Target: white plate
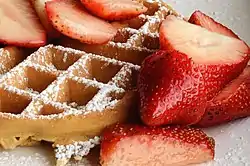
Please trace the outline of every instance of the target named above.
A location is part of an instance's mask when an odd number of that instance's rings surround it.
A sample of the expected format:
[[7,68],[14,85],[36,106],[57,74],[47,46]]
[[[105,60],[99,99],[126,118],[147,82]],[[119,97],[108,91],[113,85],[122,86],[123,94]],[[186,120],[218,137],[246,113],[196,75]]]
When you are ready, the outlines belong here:
[[[217,20],[228,26],[233,30],[243,39],[249,44],[250,42],[250,9],[250,0],[165,0],[170,4],[179,12],[185,16],[189,16],[194,10],[199,9],[205,12],[213,17]],[[209,135],[214,137],[216,141],[216,156],[215,161],[207,164],[202,164],[202,166],[250,166],[250,118],[236,121],[232,123],[221,126],[205,130]],[[30,148],[18,148],[14,150],[10,151],[0,151],[0,166],[50,166],[54,165],[54,160],[53,153],[52,149],[48,148],[40,147],[32,147]],[[82,163],[77,165],[87,165]]]

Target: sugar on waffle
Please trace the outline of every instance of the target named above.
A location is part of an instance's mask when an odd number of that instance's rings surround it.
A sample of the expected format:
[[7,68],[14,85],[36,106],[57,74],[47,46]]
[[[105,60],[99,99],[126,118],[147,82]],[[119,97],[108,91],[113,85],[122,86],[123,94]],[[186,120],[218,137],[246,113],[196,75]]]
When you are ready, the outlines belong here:
[[29,143],[31,144],[42,140],[54,143],[57,153],[58,165],[64,165],[70,157],[81,157],[85,155],[89,148],[98,143],[98,136],[104,127],[118,122],[122,122],[126,120],[129,114],[130,107],[132,106],[135,95],[134,89],[136,81],[136,76],[139,66],[100,56],[58,46],[49,45],[39,49],[25,60],[5,74],[0,79],[0,119],[1,123],[0,138],[0,144],[7,149],[11,149],[17,146]]
[[[90,149],[100,142],[98,136],[103,128],[111,124],[124,121],[128,118],[130,109],[135,103],[136,92],[135,91],[137,73],[144,58],[159,48],[159,36],[158,31],[160,23],[168,14],[179,15],[165,3],[160,0],[144,0],[144,5],[149,8],[147,12],[133,19],[121,22],[117,22],[111,23],[119,28],[117,35],[109,43],[101,45],[94,45],[84,44],[72,39],[64,37],[55,43],[69,48],[65,48],[51,45],[41,48],[23,61],[24,57],[21,51],[14,51],[11,54],[5,51],[12,51],[5,48],[0,50],[0,118],[1,122],[0,139],[0,145],[7,149],[11,149],[22,145],[26,146],[36,144],[43,140],[44,141],[52,142],[55,149],[58,166],[62,166],[66,164],[71,157],[73,157],[78,160],[87,155]],[[71,48],[85,51],[85,52],[75,50]]]
[[19,63],[25,59],[26,55],[22,49],[15,47],[9,46],[11,47],[0,48],[0,55],[1,59],[0,64],[0,76],[7,72]]
[[118,27],[118,32],[116,36],[111,41],[106,44],[96,45],[84,44],[76,40],[71,39],[65,37],[58,40],[57,43],[63,46],[69,47],[104,56],[139,65],[141,64],[145,57],[149,55],[153,52],[159,48],[159,33],[158,31],[161,21],[171,14],[173,15],[180,16],[168,5],[164,2],[160,0],[143,0],[144,5],[149,9],[146,13],[142,14],[135,18],[121,22],[113,22],[112,24]]

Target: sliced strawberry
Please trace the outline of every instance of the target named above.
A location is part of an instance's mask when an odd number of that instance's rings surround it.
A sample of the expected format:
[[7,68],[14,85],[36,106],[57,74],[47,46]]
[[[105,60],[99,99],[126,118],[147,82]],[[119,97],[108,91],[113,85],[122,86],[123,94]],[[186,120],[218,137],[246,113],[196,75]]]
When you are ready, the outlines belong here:
[[189,21],[190,23],[198,25],[205,28],[210,31],[214,32],[231,37],[240,39],[239,38],[234,32],[225,26],[220,23],[217,22],[212,18],[198,10],[193,13],[189,19]]
[[46,3],[46,10],[50,20],[55,29],[59,30],[63,34],[74,39],[78,39],[82,42],[92,44],[100,44],[105,43],[112,39],[115,35],[117,31],[112,25],[102,20],[87,13],[80,2],[73,0],[54,0]]
[[143,4],[136,0],[81,0],[82,4],[90,11],[94,14],[106,20],[112,21],[117,20],[123,20],[132,18],[137,16],[147,11],[147,9]]
[[60,36],[60,33],[54,29],[49,20],[48,21],[48,17],[45,9],[45,3],[49,1],[53,1],[51,0],[31,0],[32,3],[34,8],[35,9],[37,14],[40,19],[40,20],[47,32],[49,38],[54,39],[52,38],[56,38]]
[[121,166],[132,165],[134,166],[147,165],[151,166],[156,165],[171,165],[178,166],[183,165],[196,164],[208,161],[213,160],[214,154],[215,143],[213,138],[207,136],[202,130],[198,129],[191,128],[185,127],[167,127],[161,128],[130,125],[115,125],[105,130],[102,137],[101,146],[101,157],[100,157],[102,166]]
[[39,20],[36,15],[29,1],[25,0],[9,0],[5,1],[0,1],[0,43],[11,45],[29,47],[37,47],[42,46],[46,44],[46,33],[39,21]]
[[206,102],[206,98],[205,83],[200,71],[196,69],[192,61],[188,57],[187,55],[177,52],[173,52],[168,54],[166,51],[159,51],[145,59],[141,67],[138,80],[138,88],[140,96],[140,110],[141,118],[145,124],[150,125],[175,124],[179,124],[188,125],[197,123],[201,118],[205,112]]
[[162,24],[160,28],[160,44],[161,48],[166,50],[169,52],[176,50],[186,54],[190,58],[198,65],[205,79],[208,96],[208,100],[212,99],[223,87],[236,77],[243,71],[246,66],[249,59],[249,48],[243,41],[216,33],[211,32],[199,26],[191,24],[187,22],[177,18],[174,16],[168,16]]
[[243,117],[250,116],[250,67],[247,67],[240,76],[225,87],[213,100],[209,102],[205,113],[202,119],[198,124],[198,126],[207,127],[215,125],[220,124]]

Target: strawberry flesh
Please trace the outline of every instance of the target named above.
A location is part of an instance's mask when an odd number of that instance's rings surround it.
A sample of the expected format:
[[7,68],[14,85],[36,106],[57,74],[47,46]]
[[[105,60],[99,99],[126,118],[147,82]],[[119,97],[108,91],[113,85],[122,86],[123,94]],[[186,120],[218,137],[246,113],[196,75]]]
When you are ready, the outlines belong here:
[[193,64],[192,60],[189,59],[187,55],[174,51],[172,53],[168,53],[165,51],[159,51],[154,54],[146,58],[143,63],[139,74],[138,83],[138,87],[140,98],[140,110],[141,118],[145,124],[150,125],[177,124],[190,125],[198,122],[204,114],[206,105],[206,93],[204,80],[199,70]]
[[53,1],[51,0],[31,0],[31,1],[36,12],[38,16],[39,17],[42,24],[47,32],[48,37],[51,39],[60,37],[60,33],[54,29],[49,20],[47,15],[45,7],[45,3],[49,1]]
[[101,148],[101,162],[102,166],[116,166],[135,165],[133,166],[146,165],[150,166],[157,165],[173,165],[177,166],[201,163],[208,161],[213,160],[214,156],[214,152],[215,144],[213,138],[207,136],[202,130],[186,127],[173,126],[171,127],[149,127],[134,125],[118,125],[120,124],[107,128],[102,135]]
[[204,77],[206,83],[207,95],[208,100],[210,100],[227,84],[238,76],[243,71],[246,66],[249,59],[249,48],[243,41],[216,33],[207,30],[199,26],[189,23],[174,16],[168,16],[162,24],[160,28],[160,44],[161,48],[169,52],[174,50],[179,51],[189,56],[199,67]]
[[136,0],[81,0],[82,4],[91,12],[96,15],[106,20],[112,21],[117,20],[124,20],[132,18],[137,16],[147,11],[147,8],[141,3]]
[[106,43],[114,37],[117,31],[117,29],[113,27],[110,23],[104,21],[87,13],[80,2],[73,0],[53,0],[55,1],[50,1],[46,3],[46,9],[49,19],[54,27],[63,34],[74,39],[76,39],[84,43],[93,44],[101,44]]
[[197,124],[198,126],[207,127],[216,125],[231,121],[236,119],[241,118],[248,116],[250,116],[250,96],[249,98],[250,90],[250,66],[248,66],[238,78],[234,80],[223,89],[213,100],[209,102],[207,107],[206,112],[200,122]]
[[1,28],[0,35],[0,43],[5,44],[18,46],[29,47],[38,47],[42,46],[46,44],[46,33],[43,27],[40,23],[32,6],[29,1],[25,0],[10,0],[6,1],[0,1],[0,30]]
[[193,24],[198,25],[205,28],[210,31],[214,32],[231,37],[239,39],[239,37],[231,30],[225,26],[218,22],[217,22],[212,18],[198,10],[194,12],[189,19],[189,22]]

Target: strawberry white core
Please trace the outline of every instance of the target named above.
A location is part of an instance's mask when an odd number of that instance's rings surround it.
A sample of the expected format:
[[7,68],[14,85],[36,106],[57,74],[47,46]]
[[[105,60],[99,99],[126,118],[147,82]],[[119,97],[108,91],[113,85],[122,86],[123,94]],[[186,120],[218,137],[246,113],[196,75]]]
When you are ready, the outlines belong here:
[[133,136],[131,137],[122,139],[116,146],[111,156],[107,158],[107,162],[106,159],[103,164],[105,166],[128,166],[126,165],[140,166],[145,165],[150,166],[161,165],[168,166],[172,165],[179,166],[204,162],[212,159],[211,151],[205,148],[207,146],[197,145],[197,146],[185,143],[181,143],[173,140],[167,140],[163,137],[159,137],[155,138],[154,136]]
[[243,56],[244,58],[248,52],[248,47],[243,41],[233,38],[221,35],[221,34],[211,32],[199,26],[191,24],[174,16],[168,16],[165,21],[163,21],[161,28],[161,35],[164,35],[164,37],[170,43],[160,43],[163,44],[169,44],[175,49],[181,52],[186,54],[196,62],[201,64],[205,64],[232,63],[236,63],[242,60]]

